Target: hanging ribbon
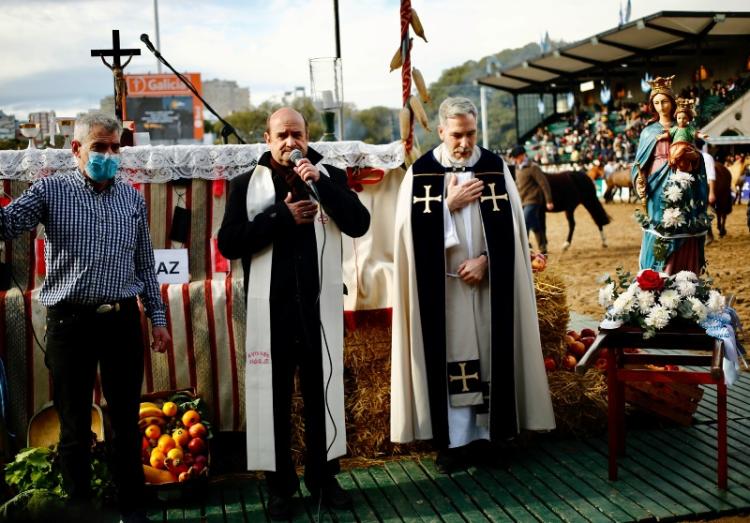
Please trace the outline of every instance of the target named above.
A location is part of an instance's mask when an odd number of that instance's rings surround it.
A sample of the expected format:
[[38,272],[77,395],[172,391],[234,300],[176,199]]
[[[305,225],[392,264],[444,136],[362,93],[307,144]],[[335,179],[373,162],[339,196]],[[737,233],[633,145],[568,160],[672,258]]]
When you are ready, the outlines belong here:
[[709,336],[722,340],[724,344],[724,359],[723,363],[724,379],[727,386],[731,386],[735,382],[738,377],[740,369],[740,363],[744,349],[739,341],[736,337],[736,331],[741,330],[741,326],[736,311],[730,307],[725,307],[722,312],[708,314],[705,320],[700,322],[700,326],[704,328]]
[[379,183],[384,178],[385,170],[372,168],[347,167],[346,172],[348,186],[356,192],[362,192],[364,188],[363,185],[373,185]]
[[211,254],[213,262],[213,272],[222,272],[227,273],[230,271],[230,267],[228,259],[223,256],[220,251],[218,247],[218,239],[214,236],[211,240]]
[[226,181],[222,179],[216,179],[212,181],[212,193],[215,198],[221,198],[224,194]]

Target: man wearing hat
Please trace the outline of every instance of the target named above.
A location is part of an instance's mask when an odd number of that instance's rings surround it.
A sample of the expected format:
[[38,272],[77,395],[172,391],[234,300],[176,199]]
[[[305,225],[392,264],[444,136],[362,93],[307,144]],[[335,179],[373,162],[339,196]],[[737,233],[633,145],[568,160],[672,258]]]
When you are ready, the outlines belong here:
[[522,203],[525,222],[528,233],[534,232],[538,248],[543,254],[547,254],[546,221],[546,210],[552,211],[554,206],[551,189],[546,176],[539,166],[529,160],[524,146],[518,145],[512,149],[510,156],[516,167],[516,175],[515,180]]

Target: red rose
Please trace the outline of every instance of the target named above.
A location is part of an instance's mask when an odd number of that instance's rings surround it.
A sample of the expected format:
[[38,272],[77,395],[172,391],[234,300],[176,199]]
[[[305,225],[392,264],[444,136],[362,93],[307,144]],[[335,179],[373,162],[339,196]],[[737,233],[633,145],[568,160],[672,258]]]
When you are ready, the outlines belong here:
[[661,290],[664,286],[664,281],[659,273],[650,269],[645,269],[636,277],[636,281],[642,290]]

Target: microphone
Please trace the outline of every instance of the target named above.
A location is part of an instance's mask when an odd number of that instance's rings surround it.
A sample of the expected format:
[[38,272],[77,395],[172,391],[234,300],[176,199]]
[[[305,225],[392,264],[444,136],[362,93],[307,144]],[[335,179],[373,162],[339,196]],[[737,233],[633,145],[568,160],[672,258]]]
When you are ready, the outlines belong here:
[[[289,160],[296,166],[298,166],[300,161],[304,158],[302,152],[295,148],[290,154]],[[320,198],[317,189],[314,184],[313,181],[308,179],[309,180],[304,180],[313,196],[316,201],[320,202]]]
[[145,44],[149,51],[153,53],[157,53],[157,51],[150,40],[147,34],[146,35],[145,33],[140,35],[140,40]]

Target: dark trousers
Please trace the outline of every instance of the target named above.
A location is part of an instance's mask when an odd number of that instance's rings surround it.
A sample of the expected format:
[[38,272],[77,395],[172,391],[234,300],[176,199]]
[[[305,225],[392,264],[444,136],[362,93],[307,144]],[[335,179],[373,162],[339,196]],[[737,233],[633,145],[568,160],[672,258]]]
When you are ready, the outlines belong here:
[[[326,461],[327,450],[325,429],[326,411],[320,344],[321,340],[318,308],[313,300],[301,306],[294,298],[286,300],[271,300],[271,330],[276,472],[265,472],[269,491],[273,495],[290,496],[297,490],[299,483],[291,455],[291,405],[295,372],[298,368],[303,404],[305,451],[305,467],[304,480],[309,491],[313,493],[326,486],[340,469],[338,459]],[[345,427],[337,427],[339,439],[345,437]]]
[[45,362],[52,375],[54,403],[59,415],[61,426],[59,450],[64,488],[73,501],[84,502],[91,497],[91,406],[97,366],[100,365],[101,381],[111,423],[112,437],[109,443],[110,463],[117,488],[119,508],[124,514],[138,509],[142,503],[144,478],[141,463],[141,438],[138,427],[138,415],[143,372],[143,342],[140,318],[136,299],[123,301],[121,310],[98,314],[94,309],[64,304],[48,308]]
[[546,223],[546,211],[544,205],[536,204],[528,204],[523,206],[523,211],[527,229],[529,233],[534,232],[537,241],[538,247],[541,252],[546,254],[547,250]]

